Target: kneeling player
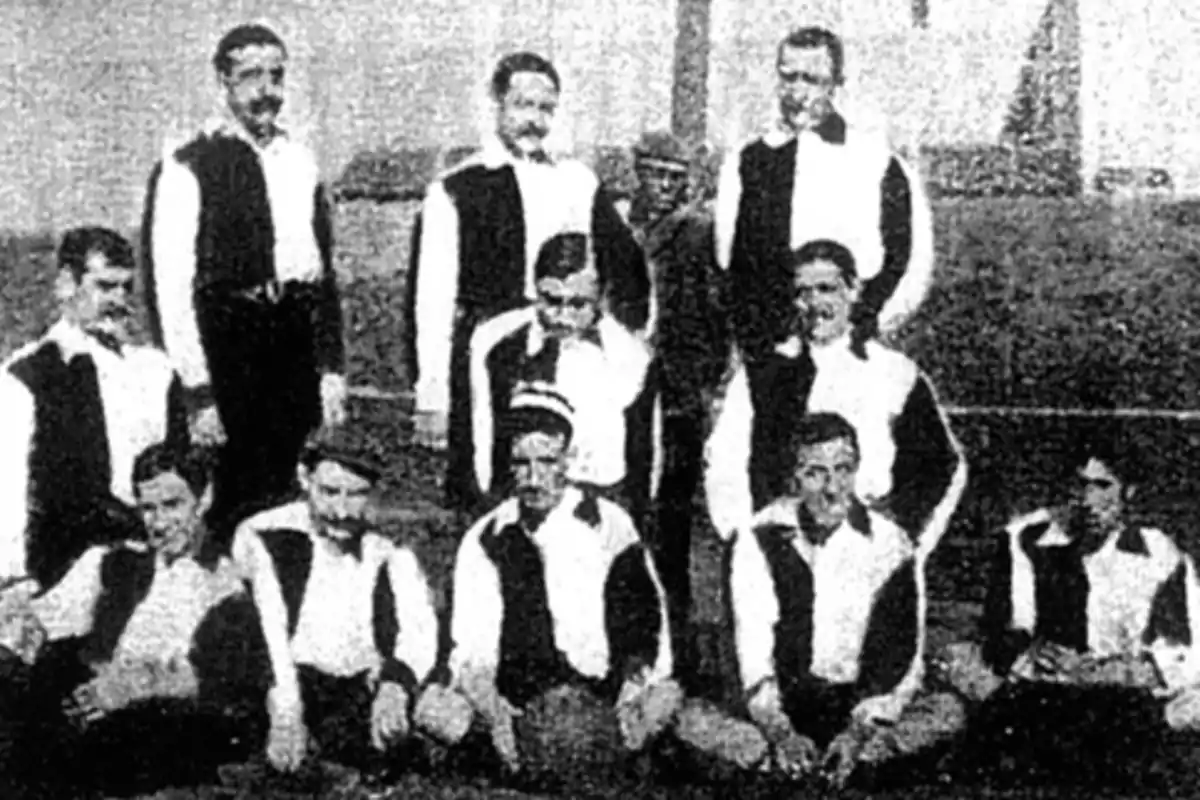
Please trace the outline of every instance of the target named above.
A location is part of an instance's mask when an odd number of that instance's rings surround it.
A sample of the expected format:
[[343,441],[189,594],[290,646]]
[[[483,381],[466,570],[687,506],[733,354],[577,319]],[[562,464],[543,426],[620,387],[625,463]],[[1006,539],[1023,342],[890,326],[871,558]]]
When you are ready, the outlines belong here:
[[[50,725],[54,749],[32,755],[60,778],[117,788],[113,783],[203,780],[221,762],[246,756],[240,743],[254,738],[254,714],[229,715],[261,694],[266,664],[253,608],[234,563],[212,551],[202,519],[212,495],[204,454],[158,444],[146,449],[135,460],[132,480],[148,539],[94,547],[84,552],[60,582],[31,603],[50,640],[34,668],[35,701],[58,705],[67,693],[66,711],[76,724],[68,727],[56,723],[48,708],[41,709],[42,723]],[[65,757],[77,767],[64,771],[54,761]],[[64,756],[63,747],[74,751],[74,758]]]
[[[985,611],[983,645],[952,645],[946,664],[950,681],[967,697],[982,704],[974,728],[997,727],[1009,738],[1012,727],[1042,728],[1041,719],[1052,713],[1055,750],[1067,736],[1083,736],[1084,763],[1106,761],[1099,748],[1116,747],[1128,761],[1131,740],[1153,741],[1151,736],[1133,733],[1140,720],[1175,730],[1200,731],[1200,655],[1197,651],[1196,604],[1200,600],[1194,562],[1161,530],[1132,524],[1126,503],[1134,492],[1136,464],[1130,446],[1119,434],[1087,438],[1073,461],[1073,496],[1065,507],[1041,509],[1013,520],[1003,533]],[[1114,724],[1097,724],[1104,717]]]
[[436,659],[437,623],[428,583],[414,553],[371,530],[367,515],[371,494],[381,470],[351,429],[312,437],[307,444],[298,471],[305,498],[254,515],[240,525],[235,536],[234,557],[249,577],[275,677],[267,702],[269,718],[267,757],[274,768],[290,772],[300,767],[309,752],[311,731],[322,760],[374,771],[387,766],[380,756],[407,738],[412,729],[411,708]]
[[[927,556],[901,528],[881,514],[865,507],[855,493],[860,450],[856,431],[842,416],[828,412],[805,416],[796,426],[790,449],[796,456],[792,493],[776,499],[756,514],[749,532],[736,537],[731,562],[731,598],[739,663],[749,715],[765,740],[762,751],[769,760],[759,765],[796,778],[816,773],[839,785],[853,779],[861,766],[877,768],[898,756],[913,756],[960,728],[962,705],[951,695],[922,694],[926,602],[924,569]],[[696,745],[698,722],[687,712],[680,720],[679,737]]]
[[653,565],[628,514],[616,504],[567,484],[567,450],[572,436],[572,409],[565,398],[545,384],[522,387],[505,416],[515,493],[476,522],[466,534],[458,552],[454,573],[451,668],[454,687],[467,697],[501,758],[515,771],[543,754],[537,746],[549,730],[574,731],[576,748],[566,741],[548,742],[564,751],[545,766],[560,773],[603,758],[602,749],[618,753],[637,751],[669,724],[679,703],[679,689],[670,679],[671,657],[662,593]]

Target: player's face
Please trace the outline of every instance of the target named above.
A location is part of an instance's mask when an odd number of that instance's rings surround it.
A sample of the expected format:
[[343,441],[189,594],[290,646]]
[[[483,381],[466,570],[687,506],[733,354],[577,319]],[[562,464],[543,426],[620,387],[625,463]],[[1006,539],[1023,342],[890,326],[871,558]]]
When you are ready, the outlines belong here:
[[286,68],[286,57],[282,49],[273,45],[251,45],[234,51],[230,54],[231,64],[228,74],[222,77],[222,83],[225,88],[228,107],[234,116],[252,136],[262,139],[270,137],[275,129],[277,118],[284,103],[284,87]]
[[549,277],[541,279],[537,285],[537,310],[541,324],[549,335],[564,338],[576,336],[595,325],[598,318],[600,294],[598,281],[593,269],[583,269],[562,279]]
[[653,218],[658,218],[671,213],[685,202],[689,179],[686,166],[652,159],[639,159],[635,164],[635,170],[639,184],[640,202],[647,213]]
[[102,253],[92,253],[86,259],[84,272],[77,284],[66,270],[60,276],[63,285],[69,316],[86,331],[114,337],[119,341],[126,341],[130,338],[134,322],[130,299],[133,293],[135,276],[131,265],[113,265]]
[[1124,507],[1125,486],[1108,465],[1097,459],[1092,458],[1077,472],[1074,500],[1075,510],[1088,533],[1093,534],[1106,534],[1114,530],[1120,523]]
[[325,534],[337,539],[348,539],[364,532],[368,522],[367,516],[373,484],[365,477],[332,460],[322,460],[311,471],[300,468],[300,483],[307,495],[310,508],[314,519]]
[[544,514],[558,505],[566,488],[567,444],[565,435],[536,431],[518,437],[512,445],[511,466],[515,493],[523,509]]
[[851,310],[857,298],[857,285],[846,281],[839,267],[831,261],[818,260],[796,268],[793,283],[795,312],[801,335],[817,344],[828,343],[845,334],[850,325]]
[[539,72],[517,72],[512,75],[505,95],[499,99],[497,113],[497,132],[501,140],[514,151],[525,156],[542,150],[558,105],[559,94],[549,77]]
[[833,61],[826,47],[801,48],[783,47],[780,53],[777,66],[778,92],[782,117],[787,124],[796,130],[817,127],[833,110],[832,101],[836,88],[833,69]]
[[830,531],[840,526],[848,514],[855,494],[856,478],[859,460],[854,444],[845,438],[839,438],[826,442],[802,447],[798,455],[798,464],[795,476],[795,487],[800,502],[820,529]]
[[196,494],[184,478],[173,470],[158,475],[147,481],[139,483],[136,488],[138,508],[147,532],[151,546],[169,558],[176,558],[188,552],[199,534],[206,505]]

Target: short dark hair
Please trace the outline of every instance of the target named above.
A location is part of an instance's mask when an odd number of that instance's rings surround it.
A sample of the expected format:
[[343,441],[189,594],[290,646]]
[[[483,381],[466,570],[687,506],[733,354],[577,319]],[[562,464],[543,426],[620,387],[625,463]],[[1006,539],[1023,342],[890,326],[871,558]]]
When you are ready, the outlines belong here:
[[791,267],[793,274],[801,268],[818,261],[829,261],[838,267],[844,281],[850,286],[858,277],[856,261],[848,247],[836,241],[825,239],[820,239],[807,242],[791,254]]
[[586,268],[588,264],[588,249],[589,243],[587,234],[578,232],[559,233],[546,241],[539,250],[535,265],[534,275],[536,279],[549,278],[563,279]]
[[834,412],[812,412],[800,417],[791,434],[791,451],[798,455],[801,448],[822,444],[844,438],[851,443],[857,456],[861,455],[859,441],[856,429],[844,416]]
[[559,74],[549,60],[533,52],[522,51],[504,56],[498,63],[493,73],[491,81],[491,96],[497,101],[501,100],[508,92],[514,74],[522,72],[539,73],[546,76],[552,83],[556,92],[561,92],[561,82]]
[[151,480],[164,474],[174,472],[182,478],[197,497],[201,495],[210,483],[212,474],[213,453],[205,448],[180,446],[164,443],[156,443],[143,450],[135,459],[132,472],[132,479],[135,490],[137,485]]
[[228,31],[219,42],[212,59],[212,64],[217,73],[227,76],[232,66],[232,54],[241,49],[252,46],[277,46],[287,57],[287,49],[280,36],[263,24],[242,24]]
[[322,462],[329,461],[344,467],[372,484],[376,484],[383,476],[385,467],[378,440],[366,426],[356,422],[350,423],[332,428],[321,427],[311,433],[302,446],[299,462],[307,471],[315,470]]
[[115,231],[108,228],[93,226],[87,226],[69,229],[63,236],[57,252],[57,265],[60,270],[69,270],[77,284],[87,271],[87,259],[94,254],[104,255],[111,267],[133,269],[135,265],[135,256],[133,247],[129,241]]
[[840,86],[844,81],[844,45],[839,36],[826,28],[818,26],[804,26],[792,30],[779,44],[777,50],[777,67],[780,62],[785,48],[811,49],[816,48],[825,48],[830,56],[833,77],[835,84]]
[[1083,425],[1076,433],[1067,464],[1072,477],[1092,460],[1102,462],[1127,488],[1141,483],[1145,475],[1144,454],[1138,442],[1136,434],[1124,420],[1097,420]]

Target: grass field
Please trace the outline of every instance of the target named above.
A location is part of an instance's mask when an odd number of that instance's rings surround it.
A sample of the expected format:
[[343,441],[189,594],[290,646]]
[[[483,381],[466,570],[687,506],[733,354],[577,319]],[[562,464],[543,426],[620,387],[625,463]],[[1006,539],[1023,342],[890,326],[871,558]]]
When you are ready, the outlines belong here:
[[[1049,200],[940,202],[936,213],[940,280],[920,316],[903,332],[902,344],[932,375],[945,400],[961,405],[1146,406],[1183,409],[1195,406],[1200,373],[1188,362],[1200,343],[1200,286],[1194,281],[1199,233],[1159,207]],[[1050,498],[1055,488],[1054,458],[1081,427],[1075,420],[958,417],[954,424],[969,454],[973,474],[968,494],[932,568],[935,643],[970,635],[978,610],[992,532],[1013,511],[1030,509]],[[412,207],[387,209],[361,203],[343,207],[339,263],[343,272],[351,380],[397,390],[408,387],[399,332],[407,232],[386,220],[411,219]],[[354,415],[374,430],[392,457],[384,492],[394,532],[416,543],[437,585],[444,585],[460,522],[435,513],[440,457],[408,447],[405,410],[393,404],[359,399]],[[1154,477],[1144,496],[1143,514],[1194,547],[1197,488],[1193,454],[1200,441],[1199,424],[1151,420],[1134,423]],[[50,317],[51,252],[49,239],[13,239],[1,249],[0,351],[7,352],[42,329]],[[715,601],[719,547],[706,531],[698,531],[695,562],[699,621],[718,625],[720,604]],[[395,797],[476,797],[472,790],[413,786]],[[920,796],[964,796],[937,792]]]

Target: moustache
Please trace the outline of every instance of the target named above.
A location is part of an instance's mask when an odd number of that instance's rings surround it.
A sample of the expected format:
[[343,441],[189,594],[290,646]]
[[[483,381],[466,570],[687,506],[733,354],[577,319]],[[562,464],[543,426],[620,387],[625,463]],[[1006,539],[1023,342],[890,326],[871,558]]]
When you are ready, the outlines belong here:
[[548,130],[536,125],[531,125],[521,128],[518,132],[518,137],[523,137],[530,136],[540,139],[545,138],[548,134]]
[[251,113],[258,115],[266,112],[277,113],[281,110],[282,104],[282,100],[274,97],[253,101],[250,105],[250,109]]
[[132,316],[132,312],[130,308],[126,306],[113,306],[102,309],[101,313],[103,317],[114,319],[127,319]]

